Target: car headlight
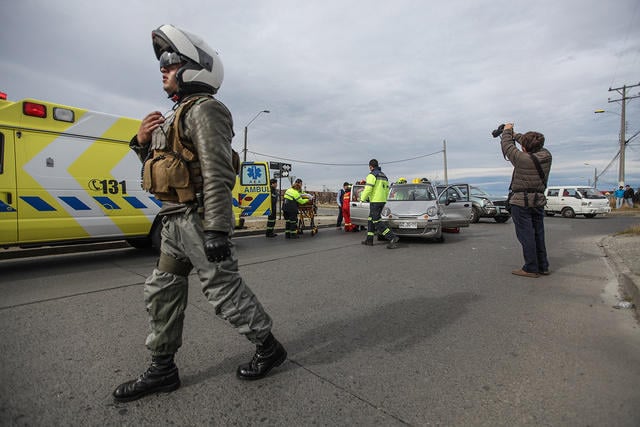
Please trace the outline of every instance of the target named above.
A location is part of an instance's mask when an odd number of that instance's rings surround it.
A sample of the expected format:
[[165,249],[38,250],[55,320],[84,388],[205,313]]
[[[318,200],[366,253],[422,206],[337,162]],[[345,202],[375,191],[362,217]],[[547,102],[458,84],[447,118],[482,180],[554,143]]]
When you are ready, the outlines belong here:
[[490,200],[486,199],[483,199],[483,205],[487,207],[492,207],[493,205],[493,204]]
[[385,206],[381,212],[381,216],[388,217],[392,216],[391,215],[391,211],[390,208],[386,207]]
[[428,216],[433,217],[431,216],[436,216],[438,212],[437,208],[434,206],[432,206],[428,208],[426,213],[427,213]]

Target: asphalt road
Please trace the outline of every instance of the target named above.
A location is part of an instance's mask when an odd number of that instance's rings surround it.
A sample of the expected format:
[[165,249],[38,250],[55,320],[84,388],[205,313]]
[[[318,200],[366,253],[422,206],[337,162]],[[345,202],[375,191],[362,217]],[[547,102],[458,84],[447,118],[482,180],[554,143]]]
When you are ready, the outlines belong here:
[[275,320],[275,333],[289,351],[289,360],[265,380],[247,383],[235,379],[235,367],[252,356],[253,347],[213,313],[192,274],[183,347],[176,358],[184,385],[179,390],[126,404],[114,404],[110,394],[116,385],[145,371],[149,356],[143,344],[147,329],[141,285],[155,263],[155,256],[129,248],[0,261],[0,425],[48,426],[53,425],[297,425],[384,425],[511,426],[518,425],[591,426],[640,426],[640,330],[630,311],[613,310],[616,293],[615,277],[598,242],[607,235],[638,222],[636,218],[615,217],[571,220],[553,217],[546,220],[552,275],[535,280],[510,275],[522,262],[512,223],[500,224],[484,220],[457,234],[448,234],[444,244],[402,239],[398,250],[387,250],[382,242],[372,248],[360,245],[363,233],[344,233],[330,227],[293,242],[256,236],[236,238],[243,275]]

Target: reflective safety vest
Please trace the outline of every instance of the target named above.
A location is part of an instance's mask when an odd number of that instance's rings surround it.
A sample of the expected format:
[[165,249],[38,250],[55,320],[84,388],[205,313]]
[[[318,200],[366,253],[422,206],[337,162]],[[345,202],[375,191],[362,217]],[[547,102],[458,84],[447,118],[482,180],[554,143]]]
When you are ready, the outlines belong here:
[[300,192],[296,189],[294,187],[290,187],[292,188],[287,189],[284,196],[285,202],[286,204],[286,201],[292,201],[297,202],[297,203],[302,205],[308,203],[309,199],[302,198]]
[[365,188],[362,193],[361,198],[362,202],[381,203],[386,202],[389,191],[389,184],[387,176],[382,172],[380,168],[374,168],[368,176],[367,174]]

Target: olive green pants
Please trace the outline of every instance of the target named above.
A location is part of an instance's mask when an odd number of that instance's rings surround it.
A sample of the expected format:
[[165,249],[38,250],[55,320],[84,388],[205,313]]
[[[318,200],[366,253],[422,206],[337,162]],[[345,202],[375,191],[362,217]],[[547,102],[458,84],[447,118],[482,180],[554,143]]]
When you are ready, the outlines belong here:
[[[209,262],[204,251],[202,221],[194,209],[181,213],[173,214],[163,217],[161,252],[186,265],[190,264],[194,267],[204,294],[213,307],[217,316],[227,321],[256,345],[262,343],[270,332],[273,322],[256,297],[239,274],[237,256],[235,245],[231,246],[231,256],[221,263]],[[153,355],[174,354],[181,345],[184,317],[188,299],[188,279],[187,275],[176,274],[156,268],[144,283],[144,298],[150,322],[150,333],[146,340],[146,345]]]

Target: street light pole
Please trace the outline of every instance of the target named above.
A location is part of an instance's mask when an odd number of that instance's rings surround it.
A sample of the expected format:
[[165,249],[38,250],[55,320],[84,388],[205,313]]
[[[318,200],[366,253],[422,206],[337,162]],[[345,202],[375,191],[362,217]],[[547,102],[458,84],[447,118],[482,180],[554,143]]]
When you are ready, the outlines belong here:
[[270,111],[268,110],[262,110],[257,113],[247,124],[244,128],[244,139],[243,158],[243,162],[246,162],[247,156],[247,140],[248,128],[251,123],[258,118],[259,115],[263,113],[270,113]]
[[[594,167],[594,173],[593,184],[593,188],[597,189],[597,169],[598,168]],[[584,165],[591,166],[591,164],[585,162]]]

